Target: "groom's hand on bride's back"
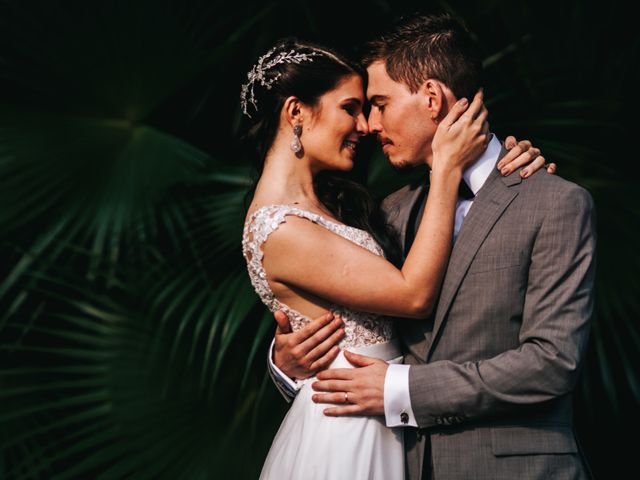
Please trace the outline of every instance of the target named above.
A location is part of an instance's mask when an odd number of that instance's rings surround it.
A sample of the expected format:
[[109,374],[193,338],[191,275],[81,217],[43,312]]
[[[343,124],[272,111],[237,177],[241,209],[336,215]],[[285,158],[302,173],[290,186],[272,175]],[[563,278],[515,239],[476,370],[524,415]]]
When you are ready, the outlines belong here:
[[339,353],[338,342],[344,337],[343,320],[329,312],[311,321],[297,332],[293,332],[288,318],[284,312],[278,310],[274,315],[277,325],[273,353],[273,362],[284,374],[293,379],[300,379],[307,378],[328,367]]

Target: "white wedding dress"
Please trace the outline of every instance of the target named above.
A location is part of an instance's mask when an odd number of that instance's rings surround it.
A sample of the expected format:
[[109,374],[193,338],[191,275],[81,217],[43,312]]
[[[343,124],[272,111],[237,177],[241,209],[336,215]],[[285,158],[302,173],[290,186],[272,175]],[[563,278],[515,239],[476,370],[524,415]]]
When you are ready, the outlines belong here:
[[[259,478],[267,480],[362,480],[400,480],[404,478],[403,434],[401,428],[386,428],[383,417],[327,417],[322,412],[328,406],[311,401],[313,377],[305,381],[276,434]],[[377,255],[383,255],[382,249],[368,232],[331,221],[323,216],[288,205],[269,205],[256,210],[246,222],[243,234],[243,250],[252,284],[261,299],[271,311],[282,310],[288,314],[293,330],[300,330],[310,319],[277,300],[269,286],[262,262],[263,254],[261,246],[267,239],[286,219],[287,214],[307,219],[353,242]],[[401,353],[390,319],[370,313],[354,311],[335,305],[330,308],[344,319],[346,335],[340,344],[341,349],[385,360],[390,363],[402,363]],[[329,368],[353,368],[341,352]]]

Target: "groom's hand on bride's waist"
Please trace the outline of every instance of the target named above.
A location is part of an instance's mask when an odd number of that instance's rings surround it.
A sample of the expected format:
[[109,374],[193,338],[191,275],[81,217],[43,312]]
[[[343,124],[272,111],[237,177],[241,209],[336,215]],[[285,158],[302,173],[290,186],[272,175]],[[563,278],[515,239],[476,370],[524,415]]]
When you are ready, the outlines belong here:
[[343,338],[345,333],[343,327],[344,323],[341,318],[336,316],[329,312],[311,321],[298,331],[292,332],[288,317],[281,311],[277,311],[274,316],[278,326],[276,330],[273,353],[273,362],[284,374],[293,379],[302,379],[307,378],[328,367],[339,353],[338,342]]
[[355,354],[345,350],[344,354],[348,361],[356,367],[347,369],[334,369],[322,371],[317,376],[318,381],[312,383],[312,388],[319,393],[314,394],[312,398],[315,403],[324,403],[337,405],[324,410],[325,415],[330,416],[355,415],[384,415],[384,391],[385,377],[388,365],[385,361],[361,355]]

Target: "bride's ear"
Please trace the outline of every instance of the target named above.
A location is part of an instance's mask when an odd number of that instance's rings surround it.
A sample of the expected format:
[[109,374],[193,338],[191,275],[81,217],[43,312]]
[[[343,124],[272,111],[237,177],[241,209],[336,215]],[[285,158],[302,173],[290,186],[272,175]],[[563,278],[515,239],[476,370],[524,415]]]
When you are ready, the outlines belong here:
[[284,103],[282,113],[283,111],[284,120],[292,127],[297,124],[303,123],[304,115],[304,109],[302,103],[296,96],[291,96],[286,99]]

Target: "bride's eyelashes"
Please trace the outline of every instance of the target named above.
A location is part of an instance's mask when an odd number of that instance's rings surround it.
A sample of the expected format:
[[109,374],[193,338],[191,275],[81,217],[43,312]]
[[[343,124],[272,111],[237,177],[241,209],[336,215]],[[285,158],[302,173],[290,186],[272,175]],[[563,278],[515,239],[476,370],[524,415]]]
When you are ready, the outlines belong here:
[[356,116],[360,114],[361,110],[361,109],[360,105],[355,102],[349,102],[347,103],[342,105],[342,109],[346,111],[351,116]]
[[350,116],[354,116],[357,114],[356,109],[354,105],[345,105],[344,107],[343,105],[343,110],[345,110]]

